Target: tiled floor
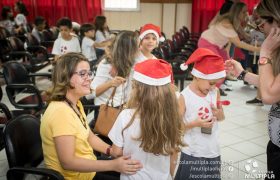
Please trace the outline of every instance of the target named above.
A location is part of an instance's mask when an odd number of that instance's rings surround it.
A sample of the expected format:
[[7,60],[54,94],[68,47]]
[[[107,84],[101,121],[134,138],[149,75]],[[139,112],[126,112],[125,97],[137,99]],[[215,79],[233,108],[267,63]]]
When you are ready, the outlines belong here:
[[[254,98],[256,93],[255,89],[248,86],[244,86],[242,82],[230,82],[233,86],[234,90],[228,93],[228,96],[221,98],[231,101],[231,105],[224,108],[226,119],[220,123],[220,140],[221,146],[222,168],[222,180],[264,179],[262,178],[257,178],[262,176],[266,170],[266,145],[268,141],[267,129],[266,125],[267,115],[270,106],[262,106],[264,107],[246,105],[244,101]],[[0,151],[0,180],[6,179],[5,176],[8,166],[4,150]],[[3,99],[4,103],[8,101],[5,96]]]

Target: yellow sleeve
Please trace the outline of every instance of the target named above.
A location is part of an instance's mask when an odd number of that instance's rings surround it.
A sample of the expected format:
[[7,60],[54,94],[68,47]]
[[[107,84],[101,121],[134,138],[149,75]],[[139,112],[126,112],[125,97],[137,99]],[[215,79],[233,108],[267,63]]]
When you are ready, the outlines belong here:
[[52,115],[52,119],[50,123],[50,127],[52,132],[52,137],[54,137],[66,135],[74,135],[78,133],[77,130],[77,125],[76,120],[77,122],[77,117],[73,111],[72,113],[72,110],[66,106],[64,107],[60,107],[55,111],[54,111]]

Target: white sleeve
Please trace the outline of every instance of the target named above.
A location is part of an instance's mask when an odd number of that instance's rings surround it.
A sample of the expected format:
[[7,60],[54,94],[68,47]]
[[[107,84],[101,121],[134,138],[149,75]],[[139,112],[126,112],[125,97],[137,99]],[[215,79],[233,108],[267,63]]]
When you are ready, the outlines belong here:
[[60,39],[56,39],[53,46],[52,50],[52,54],[57,55],[61,55],[60,48],[60,41],[61,43]]
[[81,52],[81,49],[79,39],[75,37],[76,51],[77,52]]
[[107,64],[106,65],[105,60],[106,59],[102,60],[99,64],[97,68],[96,74],[91,84],[91,88],[95,90],[97,86],[98,86],[104,83],[113,78],[109,73],[112,67],[111,64]]
[[96,30],[96,36],[95,34],[96,40],[96,42],[102,42],[106,40],[102,32],[98,30],[97,32]]
[[94,41],[92,39],[84,37],[82,43],[82,49],[88,47],[88,46],[91,47],[94,45]]
[[122,131],[124,127],[124,122],[126,122],[126,118],[127,118],[126,114],[127,110],[123,110],[119,115],[116,120],[113,126],[108,135],[108,136],[113,143],[115,145],[119,147],[123,147],[124,145],[124,140],[123,136]]

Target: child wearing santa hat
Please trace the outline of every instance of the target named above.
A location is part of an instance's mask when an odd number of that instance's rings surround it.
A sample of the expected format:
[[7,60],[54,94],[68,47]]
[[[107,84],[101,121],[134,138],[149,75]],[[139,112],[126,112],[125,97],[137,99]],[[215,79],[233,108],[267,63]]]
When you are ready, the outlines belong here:
[[139,55],[136,59],[136,62],[140,62],[145,60],[148,59],[157,59],[152,53],[153,49],[154,49],[158,46],[159,42],[165,41],[164,40],[164,38],[161,33],[160,27],[157,26],[153,24],[146,24],[142,27],[141,27],[139,36],[140,42],[140,51]]
[[178,102],[172,86],[172,68],[166,61],[150,59],[136,64],[134,68],[133,80],[133,90],[127,105],[128,107],[120,113],[114,125],[108,135],[113,143],[112,150],[113,156],[129,155],[134,159],[140,160],[143,165],[143,168],[135,174],[128,175],[126,174],[121,174],[121,179],[154,180],[154,179],[171,180],[172,178],[170,171],[170,162],[171,154],[175,151],[180,151],[180,147],[183,145],[182,141],[182,137],[184,133],[183,129],[184,127],[182,119],[179,112]]
[[187,146],[182,148],[180,162],[185,162],[179,164],[175,178],[176,180],[185,179],[206,179],[211,176],[211,179],[220,179],[220,152],[218,140],[218,121],[224,120],[224,113],[221,105],[217,105],[220,100],[220,95],[215,83],[226,77],[226,73],[224,67],[224,61],[222,57],[205,48],[199,48],[194,52],[182,67],[186,69],[188,65],[194,63],[194,66],[192,70],[193,80],[181,93],[179,100],[180,111],[184,120],[186,131],[183,139]]

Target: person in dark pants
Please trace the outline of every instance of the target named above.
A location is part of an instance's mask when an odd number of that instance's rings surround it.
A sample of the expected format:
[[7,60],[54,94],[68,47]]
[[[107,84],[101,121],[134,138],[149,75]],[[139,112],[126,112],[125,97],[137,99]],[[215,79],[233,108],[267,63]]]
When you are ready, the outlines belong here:
[[242,67],[237,61],[233,60],[226,61],[226,66],[228,70],[235,74],[238,79],[247,81],[250,84],[254,85],[258,87],[261,93],[262,97],[262,101],[266,104],[271,104],[272,106],[269,112],[268,117],[268,131],[270,139],[267,148],[267,177],[264,179],[280,179],[280,132],[280,85],[280,31],[280,14],[279,16],[280,1],[276,0],[262,0],[258,5],[256,11],[260,18],[260,22],[258,25],[258,29],[264,33],[266,37],[261,47],[259,62],[259,75],[258,75],[245,71]]

